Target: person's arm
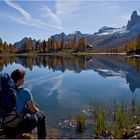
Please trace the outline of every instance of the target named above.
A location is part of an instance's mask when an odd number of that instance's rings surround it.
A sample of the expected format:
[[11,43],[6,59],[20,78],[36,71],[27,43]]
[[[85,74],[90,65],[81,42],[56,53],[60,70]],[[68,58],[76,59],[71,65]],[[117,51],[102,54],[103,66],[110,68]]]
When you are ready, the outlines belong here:
[[28,109],[33,113],[34,113],[36,112],[40,110],[35,106],[33,101],[31,100],[27,102]]

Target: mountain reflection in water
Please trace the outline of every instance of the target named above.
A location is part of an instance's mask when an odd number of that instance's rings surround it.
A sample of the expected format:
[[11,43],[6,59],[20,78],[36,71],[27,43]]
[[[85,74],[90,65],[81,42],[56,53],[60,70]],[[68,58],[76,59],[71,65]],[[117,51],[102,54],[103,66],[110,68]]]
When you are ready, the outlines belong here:
[[98,74],[104,78],[108,77],[117,76],[121,77],[126,79],[126,81],[129,85],[131,92],[135,92],[135,88],[140,88],[140,57],[131,57],[115,55],[70,55],[60,56],[51,55],[47,56],[21,56],[15,57],[17,56],[6,57],[2,57],[1,55],[0,64],[0,72],[10,64],[21,64],[23,67],[28,68],[31,70],[36,66],[40,68],[42,67],[46,68],[46,67],[54,72],[56,71],[60,71],[65,72],[66,70],[73,71],[77,73],[79,73],[82,71],[93,70],[98,73]]

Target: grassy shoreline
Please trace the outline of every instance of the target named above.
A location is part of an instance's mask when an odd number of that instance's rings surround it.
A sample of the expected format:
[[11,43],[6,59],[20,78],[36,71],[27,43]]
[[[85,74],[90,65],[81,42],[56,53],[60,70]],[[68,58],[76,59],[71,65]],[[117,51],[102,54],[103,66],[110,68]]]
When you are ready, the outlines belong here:
[[[100,102],[98,100],[94,100],[92,104],[91,102],[90,108],[91,118],[90,117],[93,127],[93,138],[104,139],[104,138],[109,139],[119,139],[135,137],[140,138],[140,129],[138,129],[136,128],[140,126],[140,112],[139,114],[140,107],[136,100],[136,97],[133,97],[129,103],[124,102],[124,100],[120,100],[122,101],[119,103],[115,100],[109,103],[107,103],[104,105]],[[76,119],[78,132],[81,133],[82,133],[85,131],[86,127],[86,122],[88,118],[84,116],[86,115],[84,114],[79,114],[78,118]]]

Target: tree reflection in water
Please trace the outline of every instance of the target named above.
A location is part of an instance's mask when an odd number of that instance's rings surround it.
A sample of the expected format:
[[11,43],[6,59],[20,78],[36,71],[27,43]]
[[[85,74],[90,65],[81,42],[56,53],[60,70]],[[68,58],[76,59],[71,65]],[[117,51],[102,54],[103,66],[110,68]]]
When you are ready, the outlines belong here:
[[44,56],[9,56],[11,57],[5,56],[1,56],[0,63],[0,71],[1,71],[10,64],[15,63],[23,65],[26,68],[30,68],[28,69],[32,70],[34,66],[42,67],[46,68],[47,66],[49,70],[56,71],[60,71],[65,72],[65,70],[75,71],[73,72],[79,73],[84,70],[93,70],[97,72],[103,77],[114,76],[120,76],[124,78],[126,78],[126,82],[129,83],[129,87],[132,92],[134,92],[136,88],[140,88],[140,58],[138,57],[129,57],[117,55],[66,55],[62,56],[56,55],[50,55],[46,56],[42,55]]

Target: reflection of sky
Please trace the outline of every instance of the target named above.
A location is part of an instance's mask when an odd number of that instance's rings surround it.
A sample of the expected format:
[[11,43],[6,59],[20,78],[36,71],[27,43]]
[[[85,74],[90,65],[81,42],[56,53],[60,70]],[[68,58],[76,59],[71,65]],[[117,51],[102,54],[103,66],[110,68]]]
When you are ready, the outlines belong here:
[[21,69],[27,71],[29,69],[27,69],[20,64],[18,64],[12,63],[14,64],[8,64],[5,68],[4,66],[3,72],[5,72],[9,74],[12,74],[10,73],[16,69]]
[[[117,76],[108,77],[104,78],[99,75],[98,73],[91,70],[83,71],[80,73],[76,73],[72,71],[67,70],[63,73],[59,71],[53,72],[49,70],[47,69],[49,68],[43,68],[33,67],[33,70],[31,71],[22,67],[22,66],[18,64],[13,64],[15,65],[7,65],[9,66],[4,69],[4,71],[10,73],[15,69],[17,68],[26,70],[26,77],[25,86],[30,89],[33,93],[33,96],[40,99],[39,104],[43,103],[42,99],[47,99],[49,95],[51,99],[52,94],[57,92],[56,97],[58,101],[60,106],[68,108],[74,106],[81,107],[81,104],[86,105],[90,98],[98,97],[99,98],[109,98],[113,97],[114,98],[118,98],[121,96],[128,96],[132,94],[130,90],[129,91],[129,86],[126,82],[125,78],[121,78]],[[135,92],[136,95],[140,90],[138,88]]]
[[[95,98],[93,97],[102,98],[106,98],[122,96],[124,94],[121,92],[122,88],[117,86],[117,84],[119,85],[122,79],[116,77],[116,80],[108,79],[104,79],[96,73],[94,72],[89,73],[83,72],[79,74],[79,75],[71,73],[72,74],[66,74],[68,75],[64,77],[63,82],[63,87],[65,87],[61,89],[61,86],[60,88],[61,94],[58,95],[59,100],[61,100],[61,104],[66,105],[69,101],[69,103],[72,107],[73,103],[77,102],[81,103],[78,105],[80,106],[87,103],[90,98]],[[129,88],[127,88],[128,93],[129,92]]]
[[59,86],[61,83],[62,75],[56,76],[55,77],[52,75],[48,75],[50,76],[45,76],[34,78],[25,82],[25,85],[27,85],[27,87],[30,87],[30,91],[34,86],[40,86],[44,84],[45,83],[51,82],[54,81],[53,85],[54,86],[50,88],[51,91],[56,90]]
[[9,65],[2,71],[4,71],[10,74],[13,70],[17,68],[26,70],[25,85],[25,87],[29,88],[31,91],[33,95],[35,103],[39,106],[39,108],[47,113],[50,120],[54,119],[55,117],[59,119],[60,116],[65,115],[69,111],[74,112],[78,110],[81,110],[87,107],[88,107],[89,103],[91,99],[97,98],[104,102],[105,101],[115,99],[119,100],[123,98],[124,99],[128,101],[130,100],[132,96],[136,96],[138,101],[140,101],[140,89],[136,89],[134,93],[131,92],[129,88],[129,84],[127,83],[125,78],[119,77],[117,75],[115,76],[104,77],[100,75],[96,72],[92,70],[82,71],[80,73],[76,73],[72,71],[66,70],[64,73],[60,71],[56,71],[54,72],[46,68],[33,67],[32,71],[28,69],[26,69],[22,66],[18,64],[12,64],[14,65]]

